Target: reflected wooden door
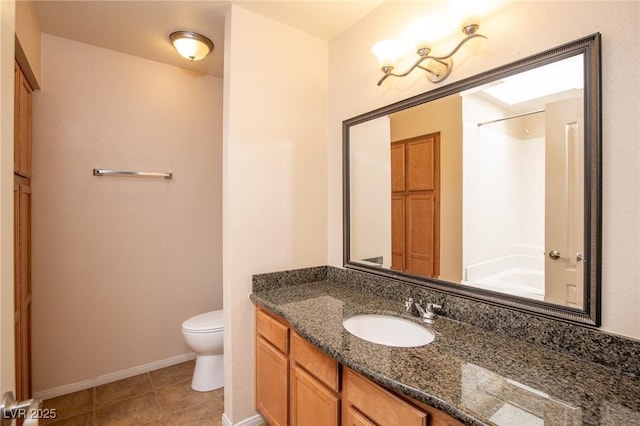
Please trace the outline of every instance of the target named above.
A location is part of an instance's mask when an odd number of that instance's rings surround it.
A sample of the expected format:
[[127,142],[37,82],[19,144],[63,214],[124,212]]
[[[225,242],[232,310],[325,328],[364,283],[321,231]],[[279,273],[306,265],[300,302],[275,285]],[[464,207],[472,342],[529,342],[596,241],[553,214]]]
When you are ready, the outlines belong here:
[[440,133],[435,133],[393,143],[391,148],[392,178],[392,269],[436,278],[439,274],[439,233],[440,219],[439,208],[440,186]]
[[391,206],[392,211],[391,216],[392,237],[391,241],[392,247],[392,261],[391,268],[400,271],[404,271],[405,266],[405,249],[406,245],[405,230],[405,196],[401,195],[392,195]]

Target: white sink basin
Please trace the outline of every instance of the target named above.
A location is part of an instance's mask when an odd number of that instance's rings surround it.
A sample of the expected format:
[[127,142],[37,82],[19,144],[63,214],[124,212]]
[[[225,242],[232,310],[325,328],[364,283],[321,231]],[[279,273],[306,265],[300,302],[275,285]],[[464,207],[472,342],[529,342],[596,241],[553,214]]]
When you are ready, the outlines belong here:
[[343,321],[343,325],[346,330],[352,334],[364,340],[383,345],[398,347],[413,347],[426,345],[432,342],[435,338],[435,334],[430,330],[414,322],[393,316],[369,314],[353,316]]

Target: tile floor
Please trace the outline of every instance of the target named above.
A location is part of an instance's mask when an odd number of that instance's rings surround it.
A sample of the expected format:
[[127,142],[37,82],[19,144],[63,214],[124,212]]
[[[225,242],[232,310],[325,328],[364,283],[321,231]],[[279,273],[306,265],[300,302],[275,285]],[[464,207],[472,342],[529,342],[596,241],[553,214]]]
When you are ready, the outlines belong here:
[[57,419],[40,421],[40,425],[61,426],[135,426],[139,425],[156,426],[188,425],[193,426],[220,426],[223,409],[224,390],[220,389],[208,392],[194,392],[190,386],[195,361],[191,361],[66,395],[43,401],[43,408],[56,409]]

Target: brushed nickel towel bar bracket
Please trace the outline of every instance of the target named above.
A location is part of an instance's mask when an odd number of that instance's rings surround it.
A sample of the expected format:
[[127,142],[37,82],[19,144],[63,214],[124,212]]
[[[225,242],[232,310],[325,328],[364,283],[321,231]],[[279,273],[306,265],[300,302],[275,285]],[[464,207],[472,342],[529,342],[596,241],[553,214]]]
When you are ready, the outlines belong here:
[[94,176],[118,176],[141,177],[161,177],[165,179],[173,179],[173,172],[142,172],[130,171],[112,170],[108,170],[104,169],[94,168],[93,173]]

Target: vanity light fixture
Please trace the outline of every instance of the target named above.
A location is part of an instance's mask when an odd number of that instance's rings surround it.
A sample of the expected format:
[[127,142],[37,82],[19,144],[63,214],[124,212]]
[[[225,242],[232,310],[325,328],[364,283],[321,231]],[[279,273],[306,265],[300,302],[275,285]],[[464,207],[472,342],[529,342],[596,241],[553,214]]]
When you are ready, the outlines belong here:
[[[443,16],[432,16],[420,18],[409,24],[405,31],[404,41],[392,40],[384,40],[377,43],[370,49],[377,58],[384,76],[376,83],[379,87],[388,76],[405,77],[417,68],[426,72],[426,76],[432,83],[439,83],[448,77],[453,67],[453,56],[465,43],[474,38],[488,38],[478,33],[482,15],[487,12],[488,4],[479,0],[452,0],[450,14],[458,17],[464,37],[450,53],[441,56],[431,55],[432,49],[437,41],[443,39],[449,31],[446,25],[452,21]],[[393,73],[397,62],[413,49],[418,56],[414,63],[403,73]]]
[[198,61],[204,59],[213,50],[214,46],[213,42],[206,37],[198,33],[189,31],[177,31],[170,34],[169,38],[172,44],[179,54],[190,61]]

